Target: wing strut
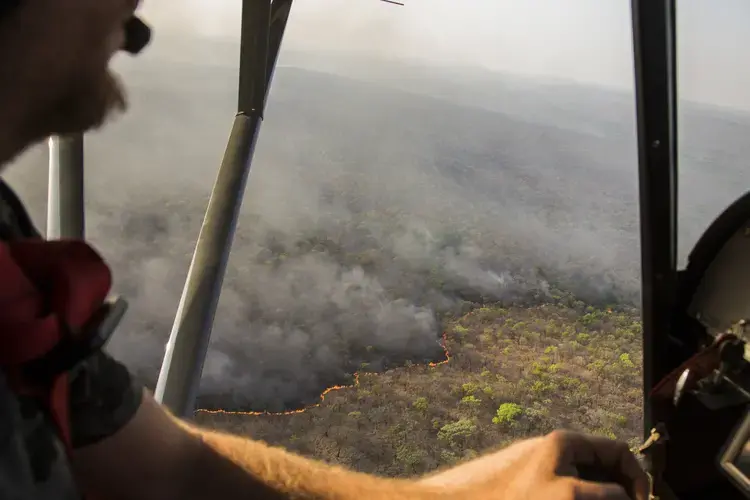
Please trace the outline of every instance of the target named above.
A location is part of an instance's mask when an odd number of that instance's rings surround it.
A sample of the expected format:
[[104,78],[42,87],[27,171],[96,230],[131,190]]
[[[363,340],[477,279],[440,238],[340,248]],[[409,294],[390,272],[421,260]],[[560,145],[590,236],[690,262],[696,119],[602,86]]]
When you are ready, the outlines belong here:
[[66,137],[52,137],[49,141],[49,173],[46,235],[48,239],[69,238],[83,239],[85,235],[84,192],[84,141],[82,133]]
[[293,0],[243,0],[238,108],[227,146],[209,202],[165,354],[155,393],[157,399],[180,417],[192,417],[197,393],[238,216],[264,111],[265,102]]

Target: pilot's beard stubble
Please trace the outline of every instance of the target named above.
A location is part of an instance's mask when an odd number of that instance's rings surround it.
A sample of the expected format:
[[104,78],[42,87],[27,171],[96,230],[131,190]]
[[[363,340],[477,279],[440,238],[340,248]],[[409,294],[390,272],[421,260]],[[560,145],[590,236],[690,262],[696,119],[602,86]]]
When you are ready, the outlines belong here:
[[124,112],[127,108],[127,101],[124,88],[118,76],[108,69],[100,78],[81,82],[73,87],[57,101],[58,105],[51,110],[42,126],[45,130],[47,135],[63,135],[84,132],[101,127],[109,117],[118,112]]
[[28,114],[25,121],[19,121],[14,134],[8,134],[9,140],[0,145],[0,171],[19,155],[29,148],[53,135],[63,136],[72,134],[81,133],[101,127],[114,113],[123,112],[127,109],[126,93],[119,77],[107,68],[96,77],[87,79],[81,79],[47,104]]
[[113,73],[109,66],[114,53],[108,42],[83,51],[78,57],[61,49],[61,56],[56,56],[52,45],[38,29],[31,30],[28,26],[36,26],[35,21],[29,18],[27,10],[20,10],[17,17],[4,19],[0,27],[0,65],[9,78],[0,78],[0,92],[3,98],[0,149],[0,170],[13,161],[18,155],[52,135],[66,135],[84,132],[101,127],[113,113],[125,111],[127,107],[126,96],[118,76]]

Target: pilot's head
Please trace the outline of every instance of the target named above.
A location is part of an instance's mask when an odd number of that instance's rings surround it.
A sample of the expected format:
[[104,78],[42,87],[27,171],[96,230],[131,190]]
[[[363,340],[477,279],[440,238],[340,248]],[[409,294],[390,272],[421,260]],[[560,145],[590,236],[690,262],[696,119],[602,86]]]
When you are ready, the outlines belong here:
[[132,16],[140,0],[4,0],[0,6],[0,164],[4,162],[33,143],[52,135],[80,132],[101,126],[111,112],[126,109],[125,94],[116,77],[109,68],[111,57],[125,45],[125,24]]

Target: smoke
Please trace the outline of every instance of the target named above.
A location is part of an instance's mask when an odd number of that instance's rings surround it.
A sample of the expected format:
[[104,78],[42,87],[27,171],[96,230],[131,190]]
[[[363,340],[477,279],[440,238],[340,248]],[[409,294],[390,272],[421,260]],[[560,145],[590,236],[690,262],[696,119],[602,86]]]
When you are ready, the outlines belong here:
[[[201,388],[201,405],[279,410],[315,400],[321,390],[363,368],[377,370],[407,361],[433,360],[443,355],[438,340],[444,316],[464,311],[469,301],[521,301],[554,296],[559,287],[595,302],[638,302],[637,174],[632,96],[586,87],[553,86],[479,71],[456,74],[380,59],[327,58],[327,74],[300,68],[316,63],[310,53],[285,52],[272,89],[224,285]],[[117,61],[131,92],[132,112],[106,130],[86,137],[88,236],[113,265],[117,289],[131,301],[131,310],[109,348],[150,385],[155,381],[210,191],[230,128],[236,97],[236,46],[230,42],[184,39],[166,34],[162,44],[181,44],[184,53],[207,57],[198,64],[156,50],[140,59]],[[41,146],[23,156],[7,177],[22,194],[37,221],[44,222],[47,153]]]

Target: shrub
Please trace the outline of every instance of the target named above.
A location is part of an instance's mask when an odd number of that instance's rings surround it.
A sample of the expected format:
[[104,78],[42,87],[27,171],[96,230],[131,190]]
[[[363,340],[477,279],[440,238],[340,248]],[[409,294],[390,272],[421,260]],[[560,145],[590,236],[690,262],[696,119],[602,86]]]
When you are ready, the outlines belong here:
[[470,406],[477,406],[482,403],[480,398],[479,400],[476,396],[472,395],[468,395],[470,396],[466,396],[461,399],[461,404],[467,405]]
[[477,430],[477,426],[472,419],[461,419],[459,420],[442,426],[438,432],[438,440],[445,441],[451,443],[460,438],[468,438]]
[[513,424],[516,420],[523,412],[523,410],[521,406],[515,403],[502,403],[496,411],[496,416],[491,420],[495,424]]
[[466,383],[462,385],[462,391],[468,395],[472,395],[473,394],[479,390],[479,386],[475,383]]
[[428,401],[426,397],[418,397],[412,404],[413,407],[417,410],[423,413],[425,413],[428,409],[429,405]]
[[627,353],[623,353],[619,356],[619,360],[622,365],[628,368],[634,368],[635,366],[631,359],[629,354]]

